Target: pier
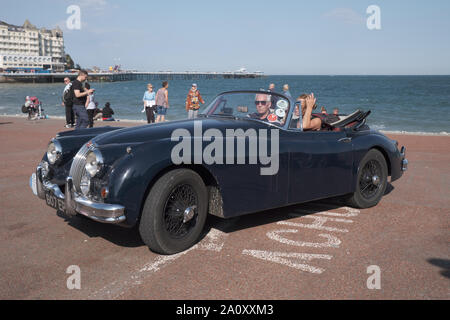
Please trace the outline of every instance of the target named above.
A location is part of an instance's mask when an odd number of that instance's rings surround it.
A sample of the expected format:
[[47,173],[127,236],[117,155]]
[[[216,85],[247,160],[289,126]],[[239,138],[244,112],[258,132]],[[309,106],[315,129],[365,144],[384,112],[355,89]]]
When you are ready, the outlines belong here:
[[[143,80],[141,81],[154,80],[192,80],[215,79],[229,79],[252,78],[258,78],[265,77],[264,73],[260,72],[197,72],[193,71],[179,72],[164,71],[156,72],[148,72],[127,71],[123,72],[111,72],[89,73],[89,81],[94,82],[107,82],[128,81]],[[67,77],[73,80],[77,77],[77,73],[0,73],[0,83],[56,83],[63,82],[63,78]]]

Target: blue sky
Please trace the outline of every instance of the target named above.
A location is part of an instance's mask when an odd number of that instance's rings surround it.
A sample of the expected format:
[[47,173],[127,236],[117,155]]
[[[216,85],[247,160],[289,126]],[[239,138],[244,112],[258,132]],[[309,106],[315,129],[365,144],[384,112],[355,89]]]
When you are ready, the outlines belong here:
[[[119,63],[125,68],[152,71],[166,70],[179,71],[195,70],[204,71],[233,71],[245,66],[249,71],[263,71],[268,74],[305,74],[309,75],[334,74],[450,74],[450,0],[419,1],[393,0],[292,1],[214,0],[147,1],[95,0],[45,0],[31,1],[15,0],[2,3],[0,19],[9,23],[22,25],[27,18],[38,27],[52,28],[58,24],[64,31],[66,51],[83,67],[101,66],[106,67]],[[69,5],[79,5],[81,10],[81,30],[68,30],[65,23],[69,16],[65,11]],[[381,30],[368,31],[366,10],[369,5],[378,5],[381,10]]]

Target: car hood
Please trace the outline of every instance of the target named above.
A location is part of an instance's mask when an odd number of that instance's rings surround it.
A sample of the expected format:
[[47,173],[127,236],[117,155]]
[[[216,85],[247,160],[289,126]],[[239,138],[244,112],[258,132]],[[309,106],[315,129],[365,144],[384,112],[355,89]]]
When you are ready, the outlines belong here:
[[165,139],[170,138],[176,129],[187,129],[193,136],[194,128],[194,123],[200,123],[203,132],[208,129],[213,128],[221,130],[230,129],[241,129],[246,130],[250,128],[258,129],[263,128],[269,129],[277,127],[270,126],[264,123],[252,120],[229,118],[222,119],[218,118],[198,118],[194,120],[189,120],[171,121],[155,124],[149,124],[141,126],[125,128],[105,133],[102,134],[93,139],[93,142],[100,146],[112,144],[136,144]]

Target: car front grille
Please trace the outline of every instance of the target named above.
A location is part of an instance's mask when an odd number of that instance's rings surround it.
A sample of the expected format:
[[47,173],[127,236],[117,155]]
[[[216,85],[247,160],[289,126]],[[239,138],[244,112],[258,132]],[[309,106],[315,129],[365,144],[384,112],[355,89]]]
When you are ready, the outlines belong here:
[[70,169],[70,176],[72,177],[73,183],[74,188],[76,192],[81,193],[80,185],[82,176],[84,175],[85,171],[86,159],[87,155],[94,147],[92,143],[85,143],[80,149],[74,158]]

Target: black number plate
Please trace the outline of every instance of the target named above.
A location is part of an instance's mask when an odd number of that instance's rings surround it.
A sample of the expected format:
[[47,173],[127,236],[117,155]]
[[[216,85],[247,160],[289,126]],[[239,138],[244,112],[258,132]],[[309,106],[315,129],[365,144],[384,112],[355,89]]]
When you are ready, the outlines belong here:
[[59,211],[65,212],[65,204],[64,200],[58,198],[52,194],[47,192],[45,196],[47,205]]

